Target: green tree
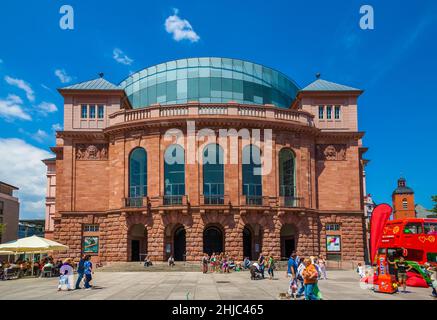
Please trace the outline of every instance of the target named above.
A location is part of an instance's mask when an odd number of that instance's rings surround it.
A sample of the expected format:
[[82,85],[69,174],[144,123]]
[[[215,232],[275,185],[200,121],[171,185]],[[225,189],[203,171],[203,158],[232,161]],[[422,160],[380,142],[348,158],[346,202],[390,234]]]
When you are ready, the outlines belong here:
[[437,195],[432,195],[434,196],[431,196],[433,203],[434,201],[434,206],[430,211],[434,213],[437,213]]

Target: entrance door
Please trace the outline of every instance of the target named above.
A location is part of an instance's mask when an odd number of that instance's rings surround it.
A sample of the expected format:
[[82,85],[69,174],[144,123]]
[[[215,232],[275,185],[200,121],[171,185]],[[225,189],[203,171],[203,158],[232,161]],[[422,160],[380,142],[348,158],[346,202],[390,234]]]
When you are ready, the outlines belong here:
[[252,234],[249,228],[245,227],[243,231],[243,253],[244,257],[249,257],[250,260],[252,260]]
[[203,238],[204,248],[204,252],[210,255],[214,252],[216,253],[220,253],[224,251],[223,248],[223,234],[222,232],[219,228],[215,227],[208,227],[204,232]]
[[294,237],[290,237],[285,239],[284,240],[284,248],[285,258],[286,258],[290,257],[291,253],[295,250],[296,246],[295,245]]
[[185,260],[186,248],[186,232],[184,227],[180,227],[175,231],[174,236],[174,260],[177,261],[183,261]]
[[132,240],[131,243],[131,261],[140,261],[140,241],[138,240]]

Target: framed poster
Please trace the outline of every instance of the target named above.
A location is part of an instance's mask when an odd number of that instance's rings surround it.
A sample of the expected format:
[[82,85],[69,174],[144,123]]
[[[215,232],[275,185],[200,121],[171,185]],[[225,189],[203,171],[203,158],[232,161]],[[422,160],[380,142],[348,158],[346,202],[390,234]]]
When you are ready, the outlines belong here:
[[83,238],[83,252],[86,253],[96,254],[98,253],[99,245],[99,237],[95,236],[86,236],[84,237]]
[[330,235],[326,236],[326,241],[327,251],[330,252],[341,252],[341,236],[335,235]]

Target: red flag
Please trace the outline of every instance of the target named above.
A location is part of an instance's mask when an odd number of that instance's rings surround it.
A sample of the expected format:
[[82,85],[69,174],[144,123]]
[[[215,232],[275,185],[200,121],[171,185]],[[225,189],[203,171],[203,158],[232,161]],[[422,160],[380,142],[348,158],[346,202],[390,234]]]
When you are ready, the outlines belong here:
[[383,229],[387,220],[388,220],[392,212],[391,206],[387,204],[380,204],[374,208],[371,218],[370,229],[370,254],[371,254],[370,258],[372,263],[376,260],[375,259],[380,241],[381,241]]

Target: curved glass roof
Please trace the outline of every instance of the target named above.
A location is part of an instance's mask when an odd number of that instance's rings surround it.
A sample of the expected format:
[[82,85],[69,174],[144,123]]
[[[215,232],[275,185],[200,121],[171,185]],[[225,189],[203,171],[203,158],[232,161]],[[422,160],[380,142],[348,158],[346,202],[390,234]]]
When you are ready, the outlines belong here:
[[270,68],[255,63],[234,59],[206,57],[204,58],[193,58],[170,61],[144,69],[131,75],[121,83],[120,87],[124,89],[133,107],[138,108],[146,107],[158,103],[164,105],[186,103],[190,101],[197,101],[201,103],[225,103],[232,101],[239,103],[263,105],[264,104],[272,104],[280,107],[289,108],[300,88],[295,82],[283,74]]

